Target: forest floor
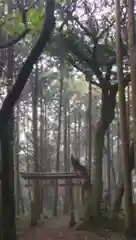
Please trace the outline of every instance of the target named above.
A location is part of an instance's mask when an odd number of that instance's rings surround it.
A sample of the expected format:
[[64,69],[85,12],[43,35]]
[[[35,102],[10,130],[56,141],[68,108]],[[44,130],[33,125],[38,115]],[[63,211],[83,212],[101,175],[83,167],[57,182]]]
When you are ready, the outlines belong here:
[[32,228],[27,230],[22,233],[19,233],[19,240],[65,240],[103,240],[101,239],[119,240],[124,239],[122,235],[118,233],[114,233],[110,231],[103,230],[94,233],[92,232],[82,231],[78,231],[74,228],[68,228],[69,218],[69,216],[65,216],[63,217],[62,217],[50,220],[46,220],[44,224],[36,228]]

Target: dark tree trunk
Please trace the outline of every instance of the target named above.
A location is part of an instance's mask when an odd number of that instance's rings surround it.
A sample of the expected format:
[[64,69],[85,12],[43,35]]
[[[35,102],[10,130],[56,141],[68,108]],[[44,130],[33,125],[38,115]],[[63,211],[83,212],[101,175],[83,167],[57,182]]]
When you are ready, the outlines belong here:
[[[67,99],[65,99],[64,104],[64,164],[65,172],[68,172],[68,126],[67,121],[68,123],[67,112],[67,108],[68,102],[67,104]],[[64,205],[64,214],[67,214],[68,212],[69,203],[68,194],[68,181],[66,178],[65,183],[66,185],[65,190]]]
[[111,178],[110,163],[111,159],[110,144],[110,127],[107,132],[107,187],[108,185],[107,190],[107,203],[109,207],[111,203]]
[[13,160],[13,156],[11,143],[13,139],[12,133],[9,130],[11,126],[7,124],[11,118],[10,124],[13,120],[12,117],[13,109],[25,85],[32,70],[33,66],[38,59],[47,42],[49,41],[54,25],[54,16],[55,0],[47,0],[46,6],[46,10],[43,29],[40,36],[38,40],[25,62],[18,76],[14,85],[10,91],[5,99],[0,112],[0,136],[1,144],[2,166],[2,178],[1,182],[2,202],[2,225],[3,233],[2,231],[3,239],[5,240],[9,239],[14,240],[16,239],[15,218],[14,190],[14,181]]
[[[114,117],[114,113],[116,104],[116,99],[117,87],[114,87],[114,86],[110,88],[110,90],[103,91],[102,96],[102,97],[101,118],[99,122],[98,122],[96,134],[95,143],[95,172],[94,176],[95,176],[92,193],[92,203],[91,212],[90,214],[95,216],[98,217],[99,217],[100,213],[100,206],[102,198],[102,188],[103,190],[102,181],[102,163],[103,155],[104,141],[104,137],[106,132]],[[107,113],[108,111],[108,115]]]
[[[61,136],[61,125],[62,109],[62,103],[63,93],[63,89],[64,73],[64,62],[63,55],[61,61],[60,78],[60,92],[59,105],[58,122],[58,131],[57,148],[56,165],[56,172],[59,172],[60,164],[60,152]],[[53,210],[54,216],[57,216],[58,210],[57,212],[58,202],[58,182],[56,179],[55,186],[55,191],[54,202],[54,206]]]
[[[1,145],[2,165],[2,179],[1,183],[2,203],[2,239],[5,240],[9,239],[14,240],[18,239],[17,238],[16,233],[16,213],[15,209],[14,188],[14,156],[13,152],[14,136],[14,113],[12,112],[9,119],[8,124],[5,129],[1,129]],[[12,47],[11,46],[8,50],[7,75],[8,93],[12,87],[13,70],[13,66],[14,60],[13,62],[14,56],[14,51]]]
[[11,139],[13,140],[12,135],[10,135],[11,127],[14,127],[10,124],[8,124],[7,128],[3,130],[3,134],[1,138],[1,152],[3,161],[2,162],[2,181],[1,185],[2,199],[2,239],[5,240],[9,239],[14,240],[16,240],[16,226],[15,221],[16,217],[15,210],[14,189],[14,167],[13,169],[14,164],[13,155],[13,151],[11,143]]
[[[38,64],[36,64],[35,78],[32,87],[32,105],[33,111],[32,109],[33,115],[33,150],[34,168],[34,172],[38,172],[40,170],[39,166],[38,153],[38,138],[37,119],[37,115],[38,97]],[[34,182],[33,187],[34,185],[33,192],[33,201],[31,205],[32,209],[31,210],[31,226],[35,226],[40,218],[40,184],[38,180],[34,180]]]
[[[124,193],[124,185],[123,176],[122,176],[120,181],[118,189],[117,188],[116,198],[112,208],[112,217],[113,217],[117,216],[120,210],[122,198]],[[130,148],[129,161],[129,171],[131,172],[133,170],[134,166],[134,144],[132,143]]]

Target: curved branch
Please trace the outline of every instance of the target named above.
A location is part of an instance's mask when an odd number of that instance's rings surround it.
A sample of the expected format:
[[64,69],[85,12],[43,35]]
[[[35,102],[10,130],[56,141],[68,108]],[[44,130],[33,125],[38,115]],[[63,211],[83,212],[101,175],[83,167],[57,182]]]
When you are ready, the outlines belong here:
[[[83,68],[78,64],[70,57],[69,56],[68,60],[71,64],[72,66],[73,64],[73,68],[74,67],[81,72],[86,76],[88,75],[88,71]],[[91,80],[91,83],[96,86],[100,88],[100,84],[98,82]]]
[[25,85],[32,70],[33,66],[37,61],[45,46],[50,39],[51,34],[53,30],[55,23],[54,11],[55,7],[55,0],[47,0],[46,3],[45,17],[43,29],[38,40],[33,48],[31,52],[28,56],[19,74],[18,75],[16,82],[10,92],[7,96],[4,102],[0,111],[0,138],[1,138],[8,123],[8,120],[15,104],[19,98],[22,91]]
[[26,36],[30,30],[31,29],[25,29],[23,32],[14,39],[13,39],[8,42],[4,44],[0,45],[0,49],[4,49],[10,47],[11,47],[11,46],[16,44]]
[[109,25],[110,26],[108,26],[100,32],[100,33],[97,37],[98,41],[101,40],[104,34],[109,31],[110,28],[114,25],[115,21],[114,19]]
[[73,18],[81,28],[89,38],[93,38],[92,39],[95,43],[97,38],[95,38],[95,37],[91,32],[90,30],[89,32],[89,29],[81,23],[77,17],[73,17]]
[[90,59],[88,55],[83,52],[85,51],[81,51],[80,47],[74,42],[74,38],[73,40],[70,36],[67,37],[63,34],[61,32],[61,35],[64,41],[65,44],[66,42],[66,46],[71,50],[72,54],[74,54],[78,60],[82,61],[83,62],[87,65],[88,65],[88,67],[92,69],[93,73],[95,74],[98,79],[102,79],[102,74],[99,68],[100,67],[97,67],[96,63]]

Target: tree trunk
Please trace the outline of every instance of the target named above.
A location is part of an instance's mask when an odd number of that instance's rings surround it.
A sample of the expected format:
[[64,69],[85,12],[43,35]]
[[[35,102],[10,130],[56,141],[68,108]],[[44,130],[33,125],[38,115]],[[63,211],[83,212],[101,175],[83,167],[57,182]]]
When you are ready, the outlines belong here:
[[92,86],[91,79],[89,79],[89,96],[88,111],[89,112],[88,116],[89,114],[88,119],[88,124],[89,128],[88,126],[89,131],[87,132],[89,132],[88,137],[89,137],[88,140],[88,144],[89,142],[88,147],[89,145],[88,149],[89,147],[88,152],[88,164],[89,168],[90,180],[91,183],[91,173],[92,157]]
[[128,0],[126,1],[128,16],[128,42],[130,58],[130,68],[132,91],[132,105],[133,123],[133,127],[134,145],[134,155],[135,169],[136,167],[136,80],[135,82],[136,74],[136,40],[136,36],[135,19],[135,4],[133,0]]
[[77,139],[77,109],[75,109],[74,112],[74,142],[73,146],[75,155],[77,156],[78,152],[78,148]]
[[78,129],[77,136],[77,155],[76,155],[79,160],[80,158],[80,148],[81,140],[80,142],[81,136],[80,137],[81,129],[81,111],[80,113],[81,108],[79,105],[78,114],[78,122],[77,120],[78,124],[78,127],[77,131]]
[[111,159],[110,146],[110,129],[108,129],[107,134],[107,149],[108,153],[107,158],[107,203],[109,207],[111,203],[111,178],[110,163]]
[[[44,170],[44,166],[45,164],[43,151],[44,137],[44,104],[45,104],[43,100],[43,84],[42,79],[39,83],[40,87],[40,92],[39,90],[40,98],[40,144],[39,148],[40,152],[39,151],[40,165],[40,171],[43,172]],[[44,181],[40,181],[39,183],[40,189],[40,212],[42,215],[43,211],[43,197]]]
[[[61,135],[61,124],[62,108],[62,102],[63,92],[63,88],[64,72],[64,63],[63,59],[61,59],[61,63],[60,76],[60,93],[59,106],[58,123],[58,131],[57,148],[56,165],[56,172],[59,172],[60,151]],[[56,181],[55,185],[55,189],[54,206],[54,211],[53,209],[54,216],[57,216],[58,199],[58,181]]]
[[[97,125],[97,128],[95,140],[95,166],[94,181],[92,191],[91,208],[91,212],[89,213],[95,217],[99,217],[101,215],[100,210],[100,206],[102,199],[102,191],[103,187],[102,180],[102,163],[103,155],[104,141],[104,137],[106,132],[114,117],[114,113],[116,102],[116,98],[117,88],[114,87],[114,86],[110,88],[110,90],[103,91],[102,96],[101,117]],[[108,111],[108,115],[107,113]]]
[[70,194],[70,218],[69,227],[73,227],[76,223],[75,219],[74,206],[74,200],[73,187],[72,180],[73,179],[69,180]]
[[[14,188],[14,156],[13,152],[14,136],[14,113],[12,112],[8,121],[8,125],[2,129],[0,130],[1,134],[1,146],[2,166],[2,179],[1,184],[2,204],[2,217],[1,215],[2,221],[2,239],[5,240],[9,239],[14,240],[18,239],[17,238],[16,233],[16,216],[15,209]],[[13,80],[13,76],[14,52],[13,47],[9,47],[8,50],[7,74],[8,82],[7,81],[8,87],[8,93],[12,87]],[[9,9],[11,10],[11,4],[13,3],[9,3]]]
[[[113,217],[117,216],[120,210],[121,203],[124,192],[124,187],[123,176],[121,176],[121,179],[117,190],[116,195],[115,201],[112,208],[112,212],[111,216]],[[134,167],[134,144],[132,143],[130,148],[129,155],[129,172],[131,173]]]
[[[30,162],[29,147],[29,143],[28,134],[26,137],[26,152],[27,150],[26,155],[26,168],[27,172],[30,172],[31,171]],[[26,126],[24,122],[24,129],[26,133],[27,131],[28,126],[29,122],[28,117],[29,106],[27,101],[27,104],[23,104],[24,106],[24,111],[26,119]],[[29,203],[31,206],[32,198],[31,189],[29,188],[28,189],[28,193]],[[28,179],[28,185],[32,184],[31,183],[30,179],[29,181]]]
[[[38,64],[36,64],[36,68],[35,77],[33,85],[32,96],[33,116],[33,149],[34,167],[34,172],[38,172],[39,170],[38,153],[38,144],[37,127],[37,113],[38,95]],[[34,185],[33,194],[33,200],[31,204],[31,226],[33,226],[37,225],[37,221],[39,220],[40,216],[40,191],[39,182],[38,180],[34,180],[33,187]]]
[[[11,175],[9,177],[11,181],[7,180],[7,176],[4,171],[10,173],[10,169],[12,172],[12,155],[10,156],[7,151],[9,146],[8,141],[5,140],[6,136],[8,137],[8,128],[7,130],[9,119],[12,114],[14,106],[20,96],[21,93],[25,85],[32,70],[33,66],[39,57],[42,51],[46,44],[50,39],[51,34],[54,27],[55,20],[54,17],[54,13],[55,1],[53,0],[48,0],[46,6],[46,12],[44,22],[44,26],[39,38],[37,42],[23,65],[23,66],[18,76],[14,85],[11,90],[6,97],[3,103],[2,107],[0,111],[0,129],[1,149],[3,146],[2,155],[2,182],[1,180],[2,190],[3,199],[2,202],[3,207],[2,210],[3,214],[4,214],[8,213],[6,207],[5,209],[3,204],[8,205],[10,201],[10,208],[8,214],[13,214],[12,217],[13,215],[12,222],[10,216],[9,217],[7,224],[11,221],[11,225],[9,225],[9,230],[7,227],[7,234],[5,230],[6,229],[6,225],[4,223],[4,228],[5,239],[16,239],[16,236],[12,237],[14,229],[14,196],[14,192],[10,185],[12,185],[12,181],[13,179]],[[12,230],[11,235],[10,232],[11,228]],[[7,219],[3,220],[3,222]],[[10,198],[11,197],[12,202]],[[3,216],[4,219],[4,215]]]
[[[68,123],[67,112],[67,99],[65,99],[64,102],[64,164],[65,172],[68,172],[68,126],[67,121]],[[68,181],[66,178],[65,183],[66,185],[65,190],[64,205],[64,214],[67,214],[68,212],[69,203],[68,194]]]
[[121,143],[122,151],[123,173],[124,181],[124,190],[125,196],[124,194],[125,212],[125,226],[126,230],[130,235],[131,237],[131,232],[133,227],[133,217],[132,198],[132,184],[131,173],[129,170],[129,136],[127,123],[126,106],[125,92],[124,88],[123,79],[123,62],[121,48],[121,40],[120,42],[121,37],[120,34],[121,30],[120,21],[121,21],[120,14],[120,1],[116,0],[116,53],[117,69],[118,85],[119,93],[120,113],[120,121],[121,139],[122,145]]
[[21,189],[20,172],[19,174],[20,168],[20,164],[19,160],[20,162],[19,155],[19,119],[20,121],[19,116],[19,104],[18,102],[16,109],[16,132],[15,149],[15,169],[16,177],[15,181],[16,187],[16,212],[18,216],[20,213],[20,205],[21,207],[22,213],[26,212],[25,211],[24,207],[23,198],[21,192],[22,192]]

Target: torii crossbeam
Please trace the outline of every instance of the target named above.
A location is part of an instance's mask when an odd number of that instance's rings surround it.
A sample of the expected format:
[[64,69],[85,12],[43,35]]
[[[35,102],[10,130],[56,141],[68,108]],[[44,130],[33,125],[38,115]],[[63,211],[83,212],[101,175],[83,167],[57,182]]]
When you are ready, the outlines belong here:
[[53,173],[47,172],[43,172],[39,173],[35,172],[20,172],[21,177],[27,180],[51,180],[55,179],[53,180],[60,179],[82,179],[83,177],[76,174],[77,173],[71,172],[57,172]]

